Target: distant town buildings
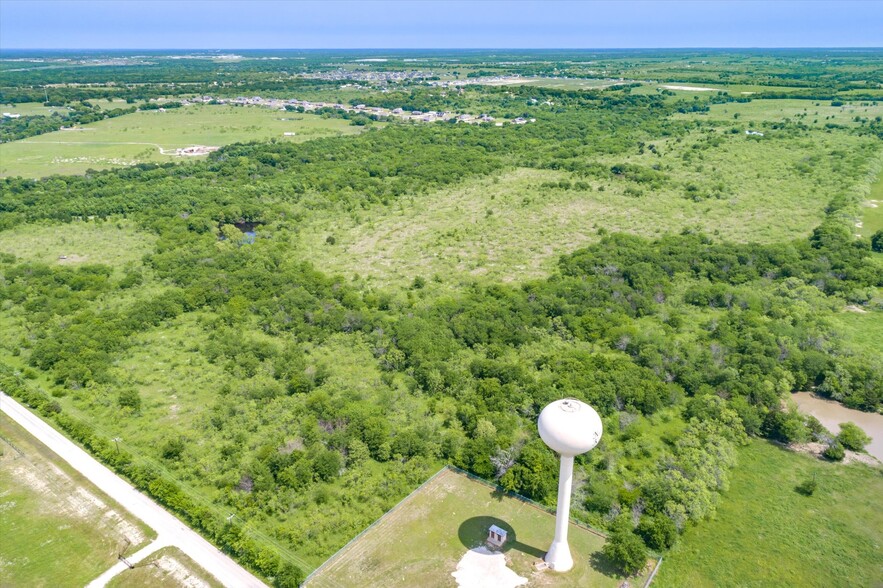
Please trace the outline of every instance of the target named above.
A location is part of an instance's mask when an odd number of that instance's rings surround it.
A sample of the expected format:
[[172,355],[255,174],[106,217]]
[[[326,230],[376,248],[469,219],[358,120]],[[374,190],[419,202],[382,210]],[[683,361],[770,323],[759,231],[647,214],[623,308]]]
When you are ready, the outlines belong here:
[[[207,95],[180,100],[183,106],[194,104],[222,104],[245,106],[258,106],[283,111],[295,109],[307,112],[329,108],[340,111],[363,114],[380,118],[398,118],[404,120],[420,122],[452,121],[456,123],[466,123],[470,124],[485,123],[493,123],[497,126],[502,126],[507,122],[513,124],[522,125],[537,120],[519,117],[511,121],[495,121],[495,118],[487,114],[482,114],[478,116],[447,111],[429,111],[425,112],[417,110],[407,111],[402,108],[396,108],[392,109],[361,104],[353,106],[337,103],[278,98],[264,98],[260,96],[228,98],[218,98]],[[284,136],[290,136],[288,132]]]

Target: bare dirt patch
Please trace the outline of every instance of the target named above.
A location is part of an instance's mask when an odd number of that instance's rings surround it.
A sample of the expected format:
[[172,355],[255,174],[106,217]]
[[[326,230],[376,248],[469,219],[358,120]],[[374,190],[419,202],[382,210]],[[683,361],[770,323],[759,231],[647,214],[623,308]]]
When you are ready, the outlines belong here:
[[74,480],[59,468],[52,466],[36,467],[34,463],[26,459],[19,459],[7,464],[13,479],[40,495],[47,511],[55,512],[62,516],[85,520],[99,521],[98,525],[118,533],[132,545],[137,545],[145,541],[145,535],[137,526],[126,520],[106,503],[90,491],[76,484]]
[[663,85],[662,87],[669,90],[690,91],[702,92],[713,91],[719,91],[718,89],[712,88],[691,86],[673,85]]
[[484,588],[492,586],[496,588],[514,588],[528,583],[528,579],[520,576],[508,567],[505,554],[492,551],[482,546],[466,552],[457,565],[456,571],[451,574],[456,580],[459,588]]
[[210,588],[209,584],[198,577],[186,566],[177,559],[169,555],[164,555],[152,563],[161,570],[176,580],[183,588]]
[[64,255],[60,255],[58,259],[58,263],[63,265],[70,264],[76,264],[84,262],[89,258],[85,255],[69,254]]
[[[812,443],[794,444],[787,445],[788,449],[800,453],[804,453],[813,455],[820,459],[825,459],[822,454],[828,448],[827,444],[811,442]],[[862,463],[872,466],[878,466],[882,463],[871,455],[856,452],[849,450],[845,450],[845,455],[842,463],[846,464],[855,463]]]

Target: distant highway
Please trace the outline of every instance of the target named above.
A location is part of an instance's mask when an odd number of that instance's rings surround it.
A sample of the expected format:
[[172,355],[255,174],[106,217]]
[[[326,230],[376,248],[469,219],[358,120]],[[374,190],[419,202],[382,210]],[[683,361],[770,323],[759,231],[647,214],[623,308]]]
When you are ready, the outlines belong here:
[[48,447],[109,496],[157,532],[158,536],[154,543],[159,547],[168,545],[177,547],[214,576],[223,584],[231,588],[250,588],[267,587],[264,583],[239,565],[167,511],[119,477],[22,405],[0,391],[0,410],[11,418]]

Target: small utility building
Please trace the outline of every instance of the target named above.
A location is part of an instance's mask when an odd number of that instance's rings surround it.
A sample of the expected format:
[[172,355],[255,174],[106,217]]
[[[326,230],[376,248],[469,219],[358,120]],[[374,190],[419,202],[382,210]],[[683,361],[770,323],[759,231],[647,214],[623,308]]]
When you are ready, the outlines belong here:
[[507,539],[507,531],[504,530],[495,525],[491,525],[489,529],[487,541],[490,545],[497,547],[502,547],[505,543]]

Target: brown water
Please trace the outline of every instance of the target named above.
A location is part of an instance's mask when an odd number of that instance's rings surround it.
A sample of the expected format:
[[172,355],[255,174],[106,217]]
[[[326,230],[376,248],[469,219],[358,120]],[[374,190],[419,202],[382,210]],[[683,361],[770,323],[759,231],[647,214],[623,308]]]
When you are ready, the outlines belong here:
[[814,416],[828,429],[835,434],[839,432],[839,424],[845,422],[853,422],[866,432],[873,440],[866,447],[866,452],[883,462],[883,415],[876,413],[869,413],[847,408],[838,402],[821,398],[809,392],[798,392],[790,396],[796,402],[801,412]]

